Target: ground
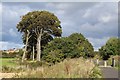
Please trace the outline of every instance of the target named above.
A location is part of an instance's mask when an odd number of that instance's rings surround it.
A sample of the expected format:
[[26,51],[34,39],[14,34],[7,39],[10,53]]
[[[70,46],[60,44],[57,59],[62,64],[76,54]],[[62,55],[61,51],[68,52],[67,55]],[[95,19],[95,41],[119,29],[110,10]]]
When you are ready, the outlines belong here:
[[119,77],[118,74],[118,70],[112,67],[100,67],[103,77],[104,78],[118,78]]
[[[103,77],[104,78],[118,78],[119,77],[118,72],[118,70],[112,67],[108,66],[107,67],[101,66],[103,67],[100,67]],[[0,63],[3,63],[1,64],[0,65],[1,67],[2,65],[5,66],[12,66],[13,67],[17,65],[16,63],[13,63],[13,60],[17,60],[14,58],[3,58],[5,59],[0,58]],[[16,74],[14,73],[0,73],[0,78],[5,77],[3,78],[7,77],[5,78],[10,78]],[[102,64],[101,62],[100,64]],[[120,74],[120,71],[119,72]]]

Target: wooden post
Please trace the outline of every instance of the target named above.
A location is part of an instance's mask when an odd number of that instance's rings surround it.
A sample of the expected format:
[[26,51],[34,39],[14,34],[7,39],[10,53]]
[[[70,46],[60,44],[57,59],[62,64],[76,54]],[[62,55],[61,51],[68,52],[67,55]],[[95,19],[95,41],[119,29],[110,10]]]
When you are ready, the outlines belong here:
[[34,45],[33,48],[33,54],[32,58],[34,62],[34,58],[35,52],[34,54],[35,50],[34,52]]
[[115,60],[116,59],[112,58],[112,65],[110,66],[115,67]]

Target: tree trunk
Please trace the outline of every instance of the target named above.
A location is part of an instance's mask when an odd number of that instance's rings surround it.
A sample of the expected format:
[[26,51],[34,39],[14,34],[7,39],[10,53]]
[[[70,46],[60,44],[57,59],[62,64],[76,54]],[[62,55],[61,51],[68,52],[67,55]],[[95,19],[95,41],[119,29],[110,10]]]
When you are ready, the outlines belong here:
[[35,53],[34,55],[35,50],[34,52],[34,45],[33,47],[33,57],[32,55],[33,59],[34,62],[34,57]]
[[28,42],[29,36],[29,31],[27,31],[28,33],[27,34],[26,41],[25,48],[22,58],[22,62],[24,62],[26,55]]
[[41,56],[41,40],[42,34],[42,30],[41,28],[40,33],[38,36],[37,41],[37,61],[40,61],[41,59],[40,60]]

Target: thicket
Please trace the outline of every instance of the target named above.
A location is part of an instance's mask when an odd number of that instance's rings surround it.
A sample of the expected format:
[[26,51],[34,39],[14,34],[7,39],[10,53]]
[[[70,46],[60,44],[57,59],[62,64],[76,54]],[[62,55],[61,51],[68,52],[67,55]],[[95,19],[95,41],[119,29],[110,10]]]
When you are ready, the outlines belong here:
[[89,41],[81,34],[77,33],[74,33],[69,36],[68,37],[56,38],[47,44],[44,48],[42,52],[42,60],[48,62],[48,63],[52,63],[54,64],[58,62],[60,62],[67,58],[76,58],[83,57],[85,58],[94,57],[94,51],[93,47]]

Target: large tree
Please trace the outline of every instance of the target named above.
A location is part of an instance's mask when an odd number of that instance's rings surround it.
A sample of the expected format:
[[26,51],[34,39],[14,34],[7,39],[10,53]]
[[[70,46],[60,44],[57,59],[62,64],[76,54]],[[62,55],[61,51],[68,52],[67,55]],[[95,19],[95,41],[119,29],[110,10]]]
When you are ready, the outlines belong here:
[[118,38],[113,37],[109,39],[104,46],[102,46],[99,50],[100,54],[104,60],[106,60],[112,55],[119,55],[120,48],[119,47],[119,43],[120,39]]
[[[33,49],[33,45],[35,47],[36,45],[37,53],[37,60],[40,61],[41,55],[41,47],[42,43],[40,42],[43,42],[45,44],[49,41],[55,36],[56,36],[60,37],[62,33],[62,30],[60,24],[61,22],[59,20],[54,14],[47,11],[32,11],[34,12],[30,12],[23,16],[22,16],[21,20],[17,25],[17,27],[18,31],[22,32],[24,37],[23,38],[24,43],[26,41],[26,37],[25,39],[27,32],[28,31],[29,31],[31,36],[31,37],[28,41],[28,45],[29,45],[28,47],[32,47],[30,46],[31,44]],[[34,44],[33,42],[34,39]]]

